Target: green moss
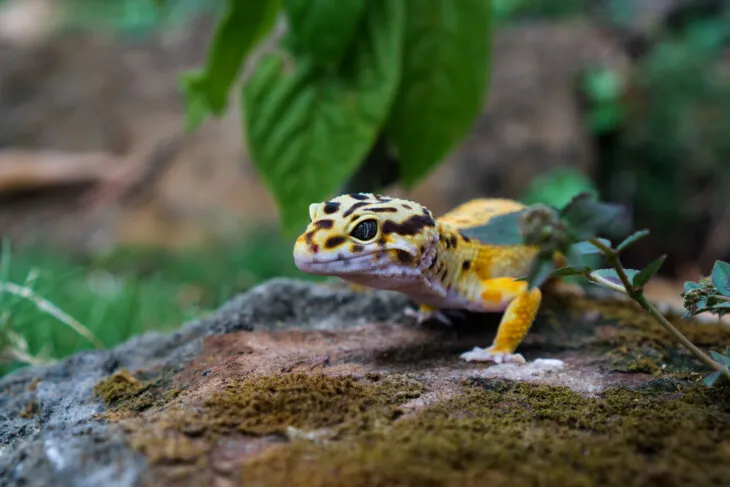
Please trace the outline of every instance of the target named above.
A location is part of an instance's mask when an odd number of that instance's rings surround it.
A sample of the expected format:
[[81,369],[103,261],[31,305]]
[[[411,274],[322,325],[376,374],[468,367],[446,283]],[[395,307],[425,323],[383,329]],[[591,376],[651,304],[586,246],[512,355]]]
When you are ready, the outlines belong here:
[[472,384],[463,395],[427,408],[415,416],[403,418],[389,427],[375,428],[326,446],[299,440],[271,450],[243,465],[241,472],[243,485],[331,486],[340,485],[356,486],[557,485],[564,486],[717,485],[730,479],[730,424],[726,416],[730,402],[728,389],[709,393],[702,385],[679,395],[641,393],[625,389],[612,389],[595,398],[587,398],[563,388],[498,381]]
[[203,419],[208,426],[228,431],[233,428],[243,433],[259,435],[272,434],[285,434],[288,428],[312,430],[334,426],[362,416],[375,414],[389,418],[398,413],[396,405],[412,397],[417,397],[424,391],[420,384],[398,376],[382,378],[377,381],[364,381],[348,376],[309,375],[298,373],[275,376],[253,377],[229,384],[223,391],[213,394],[205,403],[206,408]]
[[37,415],[40,411],[40,406],[36,400],[32,398],[27,404],[25,408],[19,413],[19,417],[25,419],[30,419]]
[[161,379],[142,382],[133,375],[127,369],[122,369],[96,384],[94,390],[95,395],[101,398],[110,409],[109,413],[115,417],[122,417],[130,413],[143,411],[153,406],[166,404],[179,394],[180,389],[166,389],[163,385]]
[[[569,305],[569,310],[580,317],[590,313],[598,313],[595,345],[604,349],[609,360],[608,369],[628,372],[642,372],[656,374],[664,372],[684,373],[705,370],[672,336],[647,313],[632,303],[616,300],[601,300],[581,298],[574,298]],[[697,346],[717,350],[721,350],[730,345],[730,327],[717,323],[702,323],[696,320],[688,320],[676,315],[667,315],[668,320]]]
[[182,463],[201,460],[203,454],[222,437],[237,432],[256,436],[275,435],[286,437],[291,432],[290,427],[308,432],[330,427],[330,437],[342,436],[380,424],[391,422],[400,415],[399,405],[422,394],[424,389],[420,383],[399,375],[373,376],[362,379],[346,376],[310,375],[299,373],[272,376],[254,376],[228,382],[224,389],[214,393],[205,399],[200,407],[188,408],[182,405],[169,405],[163,410],[128,421],[124,425],[130,436],[131,446],[147,455],[151,463]]
[[131,398],[139,394],[143,387],[141,383],[126,369],[122,369],[96,384],[94,388],[94,393],[105,401],[106,405],[111,405],[119,401]]

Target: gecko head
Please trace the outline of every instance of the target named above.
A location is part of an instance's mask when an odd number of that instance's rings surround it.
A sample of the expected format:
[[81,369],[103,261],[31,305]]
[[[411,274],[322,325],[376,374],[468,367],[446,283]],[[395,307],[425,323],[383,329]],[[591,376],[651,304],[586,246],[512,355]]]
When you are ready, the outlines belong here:
[[[325,202],[312,204],[309,208],[311,222],[295,243],[293,254],[296,266],[302,271],[312,274],[336,276],[355,281],[362,278],[375,288],[377,283],[369,282],[369,278],[417,276],[422,256],[429,251],[437,234],[435,219],[428,209],[415,202],[369,193],[355,193],[339,196]],[[379,279],[383,286],[387,286],[387,280]]]

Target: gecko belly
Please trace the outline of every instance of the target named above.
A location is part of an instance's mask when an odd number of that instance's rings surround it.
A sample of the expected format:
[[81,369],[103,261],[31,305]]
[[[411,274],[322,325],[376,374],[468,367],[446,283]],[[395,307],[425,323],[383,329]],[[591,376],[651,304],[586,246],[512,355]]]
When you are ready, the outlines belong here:
[[481,300],[469,299],[457,291],[451,290],[446,292],[420,284],[412,286],[408,289],[400,289],[399,291],[407,295],[416,302],[433,308],[444,309],[455,309],[466,310],[474,312],[501,312],[505,311],[509,304],[509,300]]

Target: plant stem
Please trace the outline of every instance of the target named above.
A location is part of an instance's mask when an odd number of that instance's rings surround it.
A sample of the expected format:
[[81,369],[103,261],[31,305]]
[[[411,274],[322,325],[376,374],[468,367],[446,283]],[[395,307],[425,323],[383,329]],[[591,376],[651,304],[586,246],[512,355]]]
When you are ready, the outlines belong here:
[[663,327],[703,363],[716,371],[720,371],[725,378],[730,380],[730,368],[714,360],[695,345],[687,338],[652,305],[640,289],[636,289],[630,282],[621,263],[617,252],[612,248],[604,244],[597,239],[592,239],[588,241],[602,251],[608,262],[615,271],[622,283],[623,287],[596,275],[585,273],[589,280],[608,288],[624,293],[636,302],[646,311]]

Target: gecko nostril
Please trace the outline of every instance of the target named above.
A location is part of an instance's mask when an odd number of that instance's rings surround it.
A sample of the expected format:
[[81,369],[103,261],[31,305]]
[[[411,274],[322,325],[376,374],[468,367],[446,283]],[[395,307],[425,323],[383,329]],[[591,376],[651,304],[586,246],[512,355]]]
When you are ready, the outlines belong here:
[[317,254],[319,250],[319,246],[317,244],[313,244],[311,248],[313,253]]

